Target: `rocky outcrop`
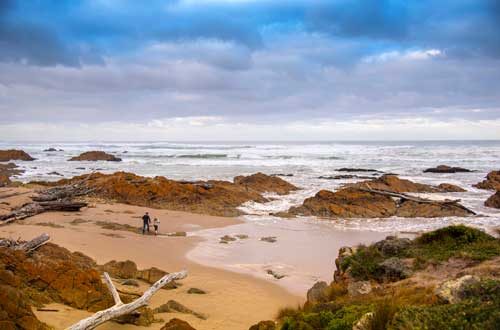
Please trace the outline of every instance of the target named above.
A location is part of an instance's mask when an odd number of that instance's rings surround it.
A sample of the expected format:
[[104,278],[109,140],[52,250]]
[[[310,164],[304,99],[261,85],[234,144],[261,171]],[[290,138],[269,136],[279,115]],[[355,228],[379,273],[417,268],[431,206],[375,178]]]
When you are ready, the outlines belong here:
[[192,212],[197,213],[224,216],[237,216],[243,213],[237,208],[244,203],[249,201],[264,202],[269,201],[260,193],[264,191],[279,193],[283,193],[297,188],[278,177],[268,176],[260,173],[249,177],[237,177],[234,182],[222,181],[208,181],[184,182],[171,180],[160,176],[152,178],[139,176],[131,173],[121,172],[110,174],[95,173],[91,175],[84,175],[68,179],[64,179],[54,183],[44,183],[48,185],[63,185],[80,182],[89,188],[95,189],[94,195],[102,199],[135,205]]
[[122,161],[122,159],[110,154],[106,153],[102,151],[88,151],[90,152],[85,152],[77,156],[70,158],[69,161],[112,161],[117,162]]
[[435,186],[413,182],[405,179],[401,179],[394,175],[384,175],[379,178],[345,185],[347,187],[369,187],[372,189],[401,193],[426,193],[449,192],[463,192],[464,190],[460,187],[449,184],[443,184],[439,186]]
[[472,186],[479,189],[492,190],[500,190],[500,171],[492,171],[487,174],[487,175],[485,180],[474,185]]
[[494,195],[490,196],[485,202],[484,205],[488,207],[500,209],[500,191],[497,191]]
[[16,164],[12,163],[8,163],[6,164],[0,164],[0,187],[8,186],[12,184],[11,177],[17,175],[18,175],[24,172],[24,170],[19,169]]
[[32,157],[29,154],[22,150],[17,150],[12,149],[8,150],[0,150],[0,162],[4,162],[13,160],[32,161],[36,159]]
[[307,302],[310,303],[314,304],[322,302],[327,301],[327,298],[326,291],[328,288],[328,284],[323,281],[319,281],[321,282],[316,282],[307,292]]
[[466,297],[466,293],[469,288],[474,285],[480,282],[480,278],[476,276],[470,275],[466,275],[456,279],[443,282],[440,286],[436,288],[435,293],[438,298],[442,301],[448,303],[457,303]]
[[[100,270],[109,274],[113,277],[121,279],[136,279],[144,281],[150,284],[154,284],[156,282],[164,276],[169,273],[165,271],[154,267],[142,270],[139,270],[134,262],[129,260],[123,261],[118,261],[112,260],[103,265],[98,267]],[[167,289],[173,289],[177,288],[179,284],[174,281],[171,281],[162,288]]]
[[259,172],[252,175],[246,176],[238,176],[233,179],[234,184],[242,186],[250,189],[260,193],[269,192],[273,192],[282,195],[288,194],[292,191],[297,190],[297,187],[286,181],[278,177],[274,176],[269,176],[265,174]]
[[349,296],[354,297],[371,293],[373,288],[370,282],[371,281],[349,281],[348,284],[347,288]]
[[189,325],[190,324],[186,322],[177,318],[173,318],[163,326],[160,330],[196,330],[196,329]]
[[425,169],[423,172],[426,173],[454,173],[467,172],[471,172],[471,170],[465,168],[457,167],[452,167],[445,165],[439,165],[438,167]]
[[301,206],[289,208],[288,214],[295,215],[310,216],[314,216],[326,218],[384,218],[393,216],[406,217],[438,217],[457,216],[462,217],[472,215],[472,213],[456,202],[445,203],[435,202],[437,203],[421,202],[410,200],[402,200],[397,202],[391,197],[354,188],[347,188],[334,192],[322,190],[313,197],[307,198]]

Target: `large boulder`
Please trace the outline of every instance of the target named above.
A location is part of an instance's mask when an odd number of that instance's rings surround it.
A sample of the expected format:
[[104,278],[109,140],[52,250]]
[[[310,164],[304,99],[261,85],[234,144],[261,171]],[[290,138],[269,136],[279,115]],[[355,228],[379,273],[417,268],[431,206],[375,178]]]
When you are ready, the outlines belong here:
[[413,218],[416,217],[428,218],[443,217],[465,217],[473,215],[468,209],[464,208],[458,203],[423,203],[409,200],[405,200],[399,204],[397,211],[395,215],[401,217]]
[[17,150],[12,149],[8,150],[0,150],[0,162],[4,162],[13,160],[32,161],[36,159],[32,157],[29,154],[22,150]]
[[[171,180],[160,176],[152,178],[139,176],[131,173],[123,172],[117,172],[113,174],[95,173],[89,176],[85,175],[75,177],[71,179],[63,179],[53,183],[38,183],[52,186],[62,185],[85,181],[84,184],[92,188],[97,188],[95,195],[100,198],[134,205],[222,216],[237,216],[243,213],[237,208],[247,201],[264,202],[269,201],[259,192],[262,190],[279,193],[283,193],[292,187],[282,183],[282,179],[275,177],[265,176],[269,179],[263,180],[264,174],[258,174],[257,179],[247,180],[243,178],[236,179],[236,183],[225,181],[206,181],[188,182]],[[254,184],[255,180],[261,184]],[[265,180],[268,184],[260,182]]]
[[498,191],[487,199],[484,204],[485,206],[495,208],[500,209],[500,190]]
[[445,165],[439,165],[438,167],[425,169],[423,172],[426,173],[454,173],[467,172],[471,172],[471,170],[465,168],[457,167],[452,167]]
[[459,302],[467,297],[467,290],[472,286],[480,282],[480,278],[476,276],[472,275],[466,275],[454,280],[449,280],[442,283],[435,289],[435,293],[438,298],[442,301],[448,303],[454,304]]
[[407,238],[399,238],[395,236],[387,236],[385,239],[377,242],[373,245],[385,256],[388,257],[392,257],[397,256],[408,248],[411,244],[411,240]]
[[500,190],[500,170],[496,170],[498,171],[492,171],[488,173],[485,180],[474,185],[473,184],[474,187],[479,189],[494,190]]
[[177,318],[173,318],[163,326],[160,330],[196,330],[196,329],[189,325],[190,324],[186,322]]
[[459,186],[447,183],[442,183],[437,186],[440,192],[465,192],[468,191]]
[[348,187],[361,187],[366,188],[368,187],[372,189],[400,193],[425,193],[448,192],[463,192],[464,190],[460,187],[449,184],[445,184],[440,186],[436,186],[418,183],[405,179],[401,179],[397,176],[387,174],[375,179],[345,185]]
[[385,260],[379,264],[380,269],[383,273],[384,281],[392,282],[407,278],[412,274],[411,268],[401,259],[396,257],[392,257]]
[[327,283],[323,281],[319,281],[314,284],[307,292],[307,302],[311,304],[314,304],[327,301],[327,293],[328,285]]
[[69,161],[112,161],[117,162],[122,161],[122,159],[110,154],[106,153],[102,151],[88,151],[90,152],[85,152],[77,156],[70,158]]
[[299,189],[290,183],[276,176],[270,176],[259,172],[252,175],[246,176],[238,176],[233,179],[235,184],[244,186],[245,188],[249,188],[260,193],[269,192],[273,192],[282,195],[288,194],[292,191]]
[[377,218],[390,217],[396,213],[397,205],[395,201],[390,197],[363,191],[356,189],[342,189],[336,192],[332,192],[327,190],[321,190],[315,196],[306,199],[301,206],[290,208],[289,213],[296,215],[314,216],[332,218]]

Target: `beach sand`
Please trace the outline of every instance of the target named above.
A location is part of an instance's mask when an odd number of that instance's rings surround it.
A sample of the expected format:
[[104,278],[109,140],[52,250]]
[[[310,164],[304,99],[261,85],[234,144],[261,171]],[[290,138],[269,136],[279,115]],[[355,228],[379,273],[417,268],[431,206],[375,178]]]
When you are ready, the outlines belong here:
[[[158,210],[119,204],[96,204],[77,213],[46,213],[5,226],[0,227],[0,237],[30,239],[42,233],[49,233],[51,241],[72,251],[79,251],[93,258],[100,264],[113,260],[130,260],[135,261],[139,269],[148,268],[153,266],[171,272],[187,269],[189,273],[188,277],[181,281],[182,286],[175,290],[160,290],[151,300],[150,307],[155,308],[171,299],[178,301],[193,310],[208,316],[207,320],[201,320],[191,315],[174,313],[157,315],[167,321],[175,316],[188,322],[198,330],[221,329],[247,330],[251,325],[261,320],[273,318],[280,307],[295,306],[303,301],[303,297],[299,297],[272,283],[251,276],[199,265],[185,258],[186,253],[201,239],[194,237],[171,237],[142,235],[133,232],[102,229],[93,222],[100,221],[107,221],[140,227],[142,223],[141,217],[146,210],[161,220],[160,232],[185,231],[189,232],[239,223],[239,219],[207,216],[164,210]],[[39,319],[60,330],[91,313],[72,309],[66,306],[55,306],[60,312],[36,312]],[[109,322],[99,329],[132,329],[140,327]],[[192,287],[198,288],[208,291],[206,295],[187,294],[187,290]],[[76,219],[91,220],[91,223],[70,224]],[[153,324],[149,329],[159,329],[165,322]],[[56,228],[39,224],[54,223],[64,228]],[[14,197],[9,200],[14,206],[14,198],[24,198],[24,195]],[[105,236],[110,234],[120,236],[116,237]]]

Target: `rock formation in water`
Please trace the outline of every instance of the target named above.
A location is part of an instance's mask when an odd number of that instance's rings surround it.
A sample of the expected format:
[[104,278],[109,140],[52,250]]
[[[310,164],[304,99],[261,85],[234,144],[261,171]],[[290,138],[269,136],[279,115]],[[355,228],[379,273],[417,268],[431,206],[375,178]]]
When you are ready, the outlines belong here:
[[77,156],[70,158],[69,161],[109,161],[118,162],[122,161],[122,159],[110,154],[106,153],[102,151],[88,151],[90,152],[85,152]]
[[450,184],[443,184],[435,186],[413,182],[405,179],[401,179],[395,175],[389,175],[385,174],[379,178],[345,185],[347,187],[368,187],[372,189],[395,192],[398,193],[428,193],[451,192],[464,192],[463,188]]
[[487,175],[485,180],[474,185],[473,186],[479,189],[492,190],[500,190],[500,171],[492,171],[487,174]]
[[316,216],[327,218],[383,218],[395,216],[404,217],[425,217],[429,218],[454,216],[463,217],[472,215],[473,213],[456,202],[436,202],[417,198],[413,199],[411,196],[401,195],[403,197],[398,201],[390,196],[363,190],[353,187],[334,192],[322,190],[312,197],[306,199],[301,206],[289,208],[288,215]]
[[36,159],[32,157],[24,151],[22,150],[16,150],[13,149],[9,150],[0,150],[0,162],[4,162],[13,160],[32,161]]
[[118,172],[110,175],[97,173],[75,177],[71,179],[64,179],[54,183],[44,183],[48,185],[53,185],[57,186],[80,182],[86,187],[95,189],[93,195],[102,199],[135,205],[192,212],[197,213],[224,216],[236,216],[243,213],[237,208],[247,201],[265,202],[269,200],[262,196],[263,191],[285,194],[298,188],[278,177],[270,176],[260,173],[245,177],[241,176],[235,178],[234,182],[222,181],[196,181],[190,182],[170,180],[160,176],[152,178],[139,176],[131,173],[123,172]]
[[486,200],[484,204],[485,206],[495,208],[500,209],[500,191],[496,191],[496,193],[491,196]]
[[432,168],[425,169],[423,172],[426,173],[454,173],[467,172],[471,172],[471,170],[465,168],[457,167],[452,167],[445,165],[439,165],[439,166]]
[[13,163],[9,163],[5,164],[0,164],[0,187],[8,186],[12,184],[11,177],[11,176],[18,175],[24,172],[24,170],[22,170],[18,169],[17,165]]

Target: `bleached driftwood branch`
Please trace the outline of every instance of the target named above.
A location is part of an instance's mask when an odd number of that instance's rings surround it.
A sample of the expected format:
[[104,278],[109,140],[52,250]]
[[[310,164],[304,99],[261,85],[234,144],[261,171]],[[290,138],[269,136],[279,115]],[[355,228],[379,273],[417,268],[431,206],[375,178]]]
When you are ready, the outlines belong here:
[[112,294],[115,302],[115,305],[105,310],[100,311],[89,317],[80,321],[77,323],[67,328],[66,330],[90,330],[110,320],[130,313],[139,308],[147,305],[151,297],[160,289],[168,283],[174,280],[179,280],[185,278],[187,275],[187,270],[175,273],[167,274],[155,283],[139,298],[132,302],[127,304],[123,304],[114,285],[106,272],[104,276],[106,283]]
[[22,250],[26,252],[30,252],[45,244],[50,240],[50,236],[49,235],[44,233],[37,237],[29,241],[24,242],[16,241],[10,239],[6,239],[0,240],[0,247],[7,247],[16,250]]

